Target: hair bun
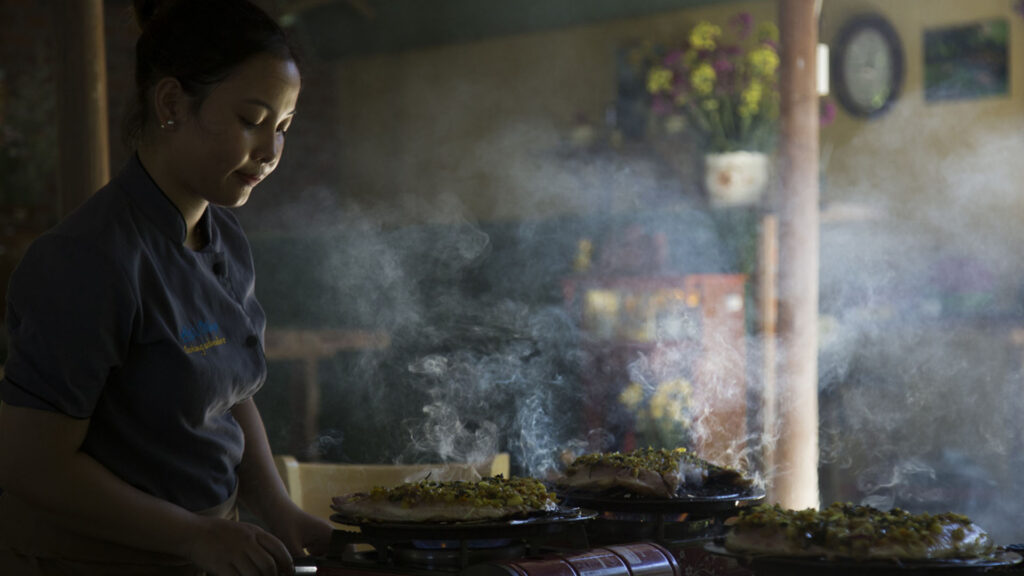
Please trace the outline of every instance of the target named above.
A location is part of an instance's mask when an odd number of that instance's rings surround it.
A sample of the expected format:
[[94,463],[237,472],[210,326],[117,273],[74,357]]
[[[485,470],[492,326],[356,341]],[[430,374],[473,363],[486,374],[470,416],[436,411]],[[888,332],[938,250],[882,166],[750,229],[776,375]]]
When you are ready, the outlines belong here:
[[170,5],[174,3],[174,0],[133,0],[133,8],[136,21],[139,27],[144,30],[150,23],[156,14],[165,9]]

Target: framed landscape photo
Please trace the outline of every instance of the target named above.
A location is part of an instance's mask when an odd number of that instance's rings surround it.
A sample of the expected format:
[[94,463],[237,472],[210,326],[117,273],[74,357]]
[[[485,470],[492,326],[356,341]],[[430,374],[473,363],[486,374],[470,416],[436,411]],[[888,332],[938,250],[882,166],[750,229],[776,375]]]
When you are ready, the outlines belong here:
[[924,34],[924,89],[926,101],[939,101],[982,98],[1009,94],[1008,60],[1009,24],[1003,17],[975,23],[926,30]]

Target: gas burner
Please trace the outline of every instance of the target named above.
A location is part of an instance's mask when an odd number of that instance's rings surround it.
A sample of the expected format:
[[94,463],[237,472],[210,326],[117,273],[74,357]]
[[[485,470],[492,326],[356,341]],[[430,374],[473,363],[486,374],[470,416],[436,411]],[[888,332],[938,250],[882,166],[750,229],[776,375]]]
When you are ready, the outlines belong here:
[[667,545],[676,545],[692,542],[709,540],[724,532],[724,526],[716,518],[700,517],[689,519],[687,514],[667,513],[629,513],[604,511],[587,527],[588,535],[593,543],[597,544],[647,540]]
[[555,513],[539,516],[492,521],[434,523],[363,522],[335,515],[331,519],[340,524],[356,526],[360,531],[334,530],[327,558],[333,565],[377,571],[381,570],[408,573],[435,571],[458,571],[472,564],[507,561],[553,550],[581,550],[589,547],[585,524],[598,515],[591,511],[564,508]]
[[460,576],[554,576],[577,575],[628,576],[681,576],[680,564],[673,553],[660,545],[650,542],[638,542],[614,545],[566,554],[551,554],[499,563],[475,564],[463,571]]
[[454,551],[447,549],[429,549],[401,546],[403,554],[409,552],[415,565],[376,564],[371,551],[369,561],[337,558],[325,558],[317,560],[315,573],[327,576],[572,576],[580,575],[603,576],[682,576],[680,564],[674,554],[666,548],[651,542],[636,542],[589,549],[569,550],[525,551],[516,544],[489,549],[499,550],[510,558],[493,558],[477,562],[475,558],[468,566],[460,566],[461,559],[450,564],[438,565],[437,560],[446,563],[452,558],[446,556]]
[[765,498],[765,493],[759,487],[739,491],[727,490],[697,494],[685,494],[675,498],[659,498],[643,497],[611,491],[602,493],[568,492],[560,494],[564,502],[597,511],[598,515],[587,527],[588,537],[596,544],[649,540],[677,550],[692,544],[708,542],[725,531],[724,521],[738,513],[739,509],[757,504]]
[[408,544],[396,544],[391,546],[391,556],[396,566],[430,570],[444,570],[457,571],[469,565],[487,562],[498,562],[522,558],[528,554],[526,544],[512,542],[507,540],[501,545],[495,545],[491,542],[485,542],[485,546],[475,546],[476,543],[469,541],[434,541],[435,546],[425,547],[419,542]]

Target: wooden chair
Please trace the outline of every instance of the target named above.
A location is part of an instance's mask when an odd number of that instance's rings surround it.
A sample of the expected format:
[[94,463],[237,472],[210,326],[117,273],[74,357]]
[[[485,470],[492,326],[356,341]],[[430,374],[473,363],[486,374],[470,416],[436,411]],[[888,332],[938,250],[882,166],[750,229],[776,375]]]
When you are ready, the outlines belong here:
[[329,520],[332,513],[330,506],[333,497],[353,492],[366,491],[375,486],[393,486],[408,482],[414,482],[429,477],[440,480],[474,480],[483,477],[501,474],[508,478],[510,471],[510,459],[508,453],[499,453],[490,459],[479,463],[418,464],[410,465],[368,464],[346,464],[315,462],[300,462],[291,455],[274,456],[275,463],[292,500],[303,510]]

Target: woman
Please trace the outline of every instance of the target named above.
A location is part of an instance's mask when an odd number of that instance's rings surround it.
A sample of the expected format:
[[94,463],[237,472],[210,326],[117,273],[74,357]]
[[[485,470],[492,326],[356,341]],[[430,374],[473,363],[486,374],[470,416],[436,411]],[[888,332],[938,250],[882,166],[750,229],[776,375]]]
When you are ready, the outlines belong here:
[[[143,30],[136,47],[137,112],[130,125],[137,152],[120,173],[64,221],[33,243],[12,277],[8,297],[9,355],[0,391],[0,567],[2,574],[290,574],[293,555],[324,552],[331,525],[300,510],[291,502],[273,464],[261,418],[252,398],[267,376],[262,344],[266,317],[254,297],[254,270],[247,240],[228,207],[243,205],[254,187],[277,167],[301,86],[296,58],[279,26],[247,0],[183,0],[160,2],[136,0],[136,13]],[[267,528],[236,521],[236,496]]]

